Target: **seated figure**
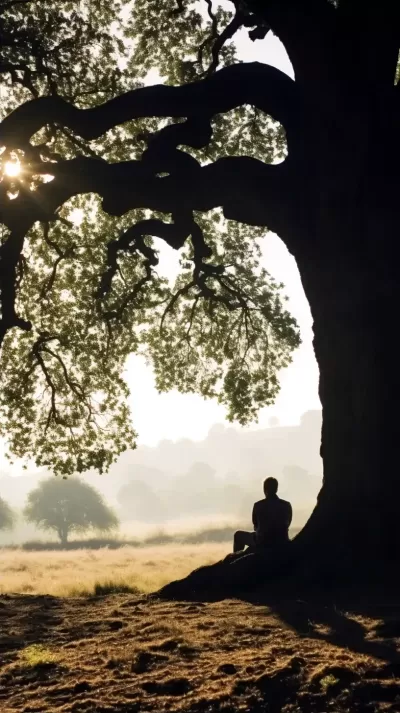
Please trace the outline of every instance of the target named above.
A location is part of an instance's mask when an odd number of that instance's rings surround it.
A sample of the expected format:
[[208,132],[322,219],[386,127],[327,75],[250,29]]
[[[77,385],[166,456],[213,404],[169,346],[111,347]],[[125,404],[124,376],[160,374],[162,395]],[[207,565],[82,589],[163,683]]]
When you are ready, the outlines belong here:
[[234,540],[233,549],[234,553],[240,552],[247,546],[254,550],[265,548],[273,547],[287,543],[289,540],[289,529],[292,519],[292,505],[287,501],[280,499],[277,494],[278,486],[278,482],[274,477],[269,477],[264,482],[263,486],[264,488],[265,498],[255,503],[253,509],[252,517],[254,528],[254,532],[238,531],[234,534]]

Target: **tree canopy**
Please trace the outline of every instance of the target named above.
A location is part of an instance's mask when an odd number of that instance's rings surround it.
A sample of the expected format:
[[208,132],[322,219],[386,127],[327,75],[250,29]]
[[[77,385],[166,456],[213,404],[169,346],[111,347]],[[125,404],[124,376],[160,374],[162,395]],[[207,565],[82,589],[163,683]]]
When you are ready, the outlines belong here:
[[[6,45],[2,80],[6,97],[0,129],[3,175],[0,187],[0,210],[3,226],[0,269],[2,310],[1,321],[3,390],[0,402],[3,426],[13,452],[64,473],[106,467],[123,450],[134,445],[134,435],[126,403],[127,389],[121,376],[128,353],[144,353],[154,366],[157,386],[214,397],[227,406],[228,417],[246,423],[277,396],[279,369],[288,364],[299,341],[297,326],[285,308],[280,287],[260,265],[259,240],[268,228],[277,232],[293,252],[300,241],[305,246],[301,258],[309,263],[318,251],[319,214],[340,199],[342,184],[337,189],[338,152],[327,155],[332,190],[318,194],[320,146],[335,146],[344,116],[354,129],[341,142],[353,156],[353,138],[367,105],[371,87],[379,87],[371,110],[383,137],[398,117],[398,98],[393,95],[399,44],[396,31],[399,9],[386,2],[366,6],[358,0],[278,0],[217,3],[145,0],[110,5],[101,1],[74,3],[3,2]],[[282,40],[294,65],[296,82],[272,66],[238,62],[234,41],[237,31],[247,32],[256,41],[272,30]],[[158,273],[157,237],[181,252],[181,270],[174,286]],[[161,85],[145,86],[151,71],[159,77]],[[379,101],[382,86],[387,104]],[[372,48],[371,35],[379,28]]]
[[0,497],[0,530],[8,530],[13,528],[15,521],[15,515],[12,509],[4,499]]
[[70,533],[84,533],[91,529],[107,532],[118,526],[118,519],[111,509],[107,506],[99,492],[94,488],[78,478],[62,479],[52,477],[43,481],[33,490],[29,493],[24,513],[27,520],[42,529],[56,532],[62,544],[66,544]]
[[[121,375],[129,353],[144,353],[155,369],[157,387],[214,396],[227,407],[228,417],[244,424],[255,418],[259,408],[273,402],[279,389],[277,372],[288,363],[300,340],[295,321],[286,311],[279,286],[261,266],[259,241],[266,228],[239,222],[241,185],[256,157],[268,163],[281,161],[286,151],[284,128],[264,112],[263,102],[253,102],[248,89],[249,74],[242,65],[235,65],[235,47],[228,41],[240,24],[233,8],[163,2],[107,3],[100,0],[95,3],[8,2],[2,4],[3,46],[0,67],[2,97],[0,215],[3,224],[0,269],[2,308],[0,335],[3,340],[1,363],[4,388],[0,400],[3,431],[15,456],[29,457],[62,473],[106,468],[123,449],[134,447],[135,437],[126,403],[127,389]],[[180,272],[174,285],[157,273],[158,256],[155,236],[181,251]],[[212,175],[216,166],[221,187],[235,206],[232,216],[220,210],[221,196],[214,195]],[[144,87],[149,70],[157,70],[165,87]],[[273,69],[254,66],[253,87]],[[230,168],[230,156],[246,153],[238,173]],[[192,82],[188,98],[170,85]],[[197,177],[211,171],[209,196]],[[221,102],[220,86],[240,87]],[[198,121],[195,112],[213,97],[211,104]],[[290,80],[274,70],[283,91]],[[274,201],[280,201],[277,184]],[[178,151],[181,142],[189,148]]]

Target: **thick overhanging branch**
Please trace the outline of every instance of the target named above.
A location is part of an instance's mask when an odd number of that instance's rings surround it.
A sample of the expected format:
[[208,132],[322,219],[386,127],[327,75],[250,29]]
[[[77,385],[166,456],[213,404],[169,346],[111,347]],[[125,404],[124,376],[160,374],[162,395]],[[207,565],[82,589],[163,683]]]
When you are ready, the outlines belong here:
[[[176,224],[169,225],[154,221],[131,228],[137,240],[144,234],[159,235],[175,248],[180,247],[192,228],[192,224],[187,221],[193,211],[207,211],[222,205],[225,217],[254,225],[265,225],[277,232],[283,231],[286,217],[291,211],[291,171],[285,163],[272,167],[249,157],[232,157],[220,159],[212,164],[201,167],[194,159],[185,154],[186,171],[161,177],[152,173],[145,160],[113,164],[86,157],[82,157],[53,164],[54,181],[40,186],[35,192],[27,192],[15,201],[9,201],[5,195],[0,205],[0,218],[11,230],[11,234],[0,250],[2,297],[2,314],[0,338],[14,325],[29,329],[31,325],[18,318],[15,312],[15,277],[17,264],[23,248],[23,240],[30,227],[38,220],[46,222],[56,219],[56,210],[73,196],[84,193],[96,193],[103,197],[103,209],[111,215],[121,215],[135,208],[146,208],[173,214]],[[129,234],[120,240],[129,241],[133,236]]]
[[[291,172],[288,164],[267,165],[256,159],[248,157],[225,157],[203,167],[183,152],[176,151],[185,158],[186,171],[164,176],[154,174],[144,161],[131,161],[112,164],[88,157],[81,157],[53,164],[51,168],[54,180],[21,197],[13,201],[8,200],[6,196],[0,196],[0,220],[12,230],[20,229],[25,234],[34,222],[54,220],[56,210],[73,196],[86,193],[97,193],[102,197],[104,210],[111,215],[119,216],[134,208],[142,208],[180,215],[184,206],[188,210],[206,211],[222,206],[227,217],[253,225],[266,225],[276,231],[282,227],[285,210],[291,202],[290,180]],[[8,240],[0,250],[7,249]]]
[[[193,231],[193,211],[206,211],[222,206],[225,217],[254,225],[265,225],[278,232],[282,231],[292,194],[289,163],[271,166],[249,157],[223,158],[203,167],[188,152],[177,150],[180,144],[202,149],[211,140],[211,116],[245,103],[253,104],[287,124],[298,119],[297,93],[293,81],[274,68],[256,63],[249,65],[238,65],[222,70],[206,80],[181,87],[149,87],[133,91],[94,109],[80,110],[58,97],[48,97],[23,104],[0,124],[0,141],[10,149],[22,148],[25,152],[26,170],[33,175],[52,173],[53,181],[39,186],[32,192],[21,182],[18,199],[9,201],[6,182],[0,187],[0,221],[9,228],[11,235],[0,249],[1,271],[2,328],[0,340],[13,325],[28,329],[32,326],[20,319],[15,313],[16,275],[26,233],[37,220],[46,223],[57,219],[57,210],[73,196],[86,193],[96,193],[102,197],[104,210],[112,215],[119,216],[137,207],[172,214],[173,224],[154,221],[140,223],[120,238],[120,245],[112,243],[109,250],[109,271],[103,276],[101,289],[105,292],[117,265],[115,253],[133,240],[144,255],[144,236],[149,234],[161,237],[177,249]],[[40,147],[31,146],[29,139],[41,126],[56,123],[88,140],[94,139],[118,124],[141,116],[186,117],[186,121],[166,126],[155,134],[145,138],[148,145],[140,161],[130,161],[111,164],[95,157],[82,156],[69,160],[43,161]],[[150,280],[152,261],[147,254],[145,282]],[[59,262],[66,256],[58,254]]]
[[145,117],[197,118],[202,117],[210,118],[216,114],[226,112],[241,105],[248,104],[256,106],[284,125],[289,135],[296,126],[300,109],[298,91],[293,81],[286,75],[273,67],[259,63],[233,65],[223,69],[206,79],[179,87],[159,85],[132,90],[95,108],[81,109],[75,107],[60,97],[52,96],[32,100],[21,106],[4,119],[0,126],[0,144],[9,148],[26,148],[32,136],[46,125],[56,123],[87,140],[97,139],[110,129],[129,120]]

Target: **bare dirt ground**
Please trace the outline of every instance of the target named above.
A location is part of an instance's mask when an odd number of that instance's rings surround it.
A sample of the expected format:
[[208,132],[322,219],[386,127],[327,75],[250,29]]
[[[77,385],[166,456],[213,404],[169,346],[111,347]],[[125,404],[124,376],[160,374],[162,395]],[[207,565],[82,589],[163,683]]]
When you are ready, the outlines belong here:
[[270,606],[235,600],[207,604],[157,601],[125,594],[83,598],[58,598],[49,596],[7,595],[0,596],[0,709],[2,713],[20,712],[29,713],[126,713],[147,712],[233,713],[239,711],[280,713],[360,711],[400,711],[400,605],[359,607],[356,614],[334,606],[297,599]]

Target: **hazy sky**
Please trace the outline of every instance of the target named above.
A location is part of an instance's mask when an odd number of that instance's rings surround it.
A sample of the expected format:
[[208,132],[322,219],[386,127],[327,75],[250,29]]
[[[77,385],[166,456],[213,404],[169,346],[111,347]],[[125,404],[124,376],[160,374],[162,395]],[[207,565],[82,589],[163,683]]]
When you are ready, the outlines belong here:
[[[318,393],[318,371],[312,347],[312,320],[295,262],[281,241],[274,234],[268,234],[263,241],[263,264],[276,280],[285,284],[285,293],[289,299],[288,308],[299,322],[303,343],[294,355],[293,363],[281,373],[281,391],[274,406],[261,410],[258,423],[248,428],[266,427],[271,417],[277,417],[282,425],[296,424],[304,412],[310,409],[320,408]],[[176,392],[160,395],[156,392],[151,369],[147,367],[141,358],[131,357],[127,363],[126,378],[131,390],[130,401],[134,425],[139,435],[139,443],[153,445],[163,439],[191,438],[196,440],[204,438],[212,425],[218,422],[223,423],[225,418],[225,409],[213,402],[194,395],[182,395]],[[292,68],[284,48],[277,38],[269,36],[263,41],[251,42],[244,30],[239,36],[238,43],[241,59],[245,61],[259,60],[273,65],[293,76]],[[161,269],[166,275],[173,275],[177,264],[177,255],[173,250],[161,243]],[[12,468],[2,457],[0,443],[0,472],[5,470],[18,474],[22,470],[16,465]]]

